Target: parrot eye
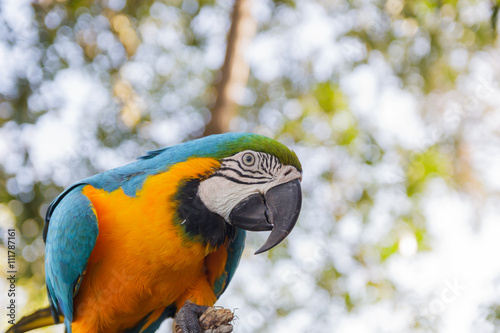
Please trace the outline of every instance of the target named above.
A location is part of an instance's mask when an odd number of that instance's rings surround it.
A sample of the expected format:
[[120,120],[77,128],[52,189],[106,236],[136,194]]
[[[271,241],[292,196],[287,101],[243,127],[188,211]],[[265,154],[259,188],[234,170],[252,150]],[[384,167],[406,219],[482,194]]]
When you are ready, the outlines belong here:
[[255,161],[255,159],[254,155],[250,153],[247,153],[243,155],[242,159],[243,163],[247,166],[251,166],[254,165]]

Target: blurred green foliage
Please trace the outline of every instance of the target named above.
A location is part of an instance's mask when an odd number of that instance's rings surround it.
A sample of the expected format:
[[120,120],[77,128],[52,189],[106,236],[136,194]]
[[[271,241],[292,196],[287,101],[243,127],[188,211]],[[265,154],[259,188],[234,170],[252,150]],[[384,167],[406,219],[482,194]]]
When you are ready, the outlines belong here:
[[[0,214],[6,221],[1,228],[12,222],[21,233],[19,240],[19,264],[20,284],[30,287],[34,308],[44,300],[43,253],[42,232],[44,215],[49,203],[66,186],[80,178],[104,170],[99,158],[110,151],[128,161],[146,151],[166,144],[199,137],[210,117],[209,110],[214,101],[214,91],[223,57],[225,33],[228,27],[232,2],[209,0],[135,1],[41,0],[27,8],[29,21],[23,31],[17,31],[3,13],[0,19],[2,44],[23,50],[32,55],[23,68],[15,71],[0,91],[0,125],[3,137],[10,137],[9,160],[0,162]],[[392,209],[387,229],[380,238],[357,237],[355,241],[346,241],[352,270],[366,271],[366,294],[353,295],[345,285],[352,272],[339,267],[336,259],[326,255],[320,266],[302,273],[312,277],[318,291],[324,291],[350,313],[363,305],[395,297],[399,289],[380,268],[400,252],[402,237],[409,234],[415,239],[418,252],[431,250],[428,227],[421,209],[421,199],[432,179],[440,179],[465,194],[484,190],[465,145],[467,117],[463,116],[458,130],[447,131],[439,119],[445,110],[420,106],[418,112],[422,125],[441,128],[441,135],[416,149],[398,142],[384,143],[380,135],[386,130],[359,115],[351,104],[353,95],[345,90],[342,77],[381,59],[390,69],[387,79],[400,89],[418,96],[423,101],[456,89],[458,81],[469,73],[468,63],[476,52],[487,52],[498,39],[496,32],[498,7],[495,2],[482,1],[480,5],[487,7],[487,17],[468,14],[478,4],[468,1],[319,1],[313,1],[333,22],[341,18],[346,25],[337,29],[334,39],[341,49],[341,64],[325,77],[316,73],[313,66],[318,60],[313,52],[306,56],[285,47],[279,58],[283,68],[273,77],[263,77],[254,63],[234,130],[261,132],[289,144],[325,155],[329,163],[319,174],[314,185],[305,189],[305,216],[298,227],[305,236],[316,237],[307,218],[315,210],[325,211],[329,219],[321,224],[325,240],[341,238],[339,227],[347,217],[358,216],[367,229],[374,224],[375,206],[384,190],[405,197],[401,209]],[[80,121],[85,128],[93,128],[75,148],[76,154],[63,161],[73,173],[60,181],[57,169],[45,174],[37,172],[32,156],[29,136],[22,140],[18,137],[30,126],[37,126],[47,114],[59,115],[64,112],[62,102],[45,97],[51,85],[68,68],[86,72],[106,90],[109,99],[99,111]],[[278,38],[294,25],[304,23],[304,1],[268,1],[259,5],[268,9],[258,18],[259,30],[256,38]],[[155,137],[154,125],[161,122],[181,124],[170,141]],[[276,317],[285,317],[301,306],[291,301],[276,304]],[[293,258],[285,245],[269,254],[274,263]],[[332,194],[333,199],[322,206],[307,206],[322,191]],[[427,319],[414,315],[413,330],[428,329]],[[387,180],[377,175],[377,169],[387,164],[395,165]],[[498,326],[498,307],[491,306],[487,318]],[[270,320],[254,327],[256,331],[273,330]],[[293,288],[284,286],[282,299],[293,298]],[[284,44],[294,45],[294,36],[284,35]]]

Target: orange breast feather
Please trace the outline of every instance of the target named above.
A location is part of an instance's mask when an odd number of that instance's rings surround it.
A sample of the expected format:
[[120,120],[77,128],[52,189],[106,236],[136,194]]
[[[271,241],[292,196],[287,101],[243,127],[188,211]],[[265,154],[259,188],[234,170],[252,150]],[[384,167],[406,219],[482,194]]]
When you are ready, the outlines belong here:
[[216,299],[211,288],[215,279],[222,273],[227,256],[226,248],[222,247],[217,251],[192,241],[187,238],[178,222],[174,222],[176,205],[174,200],[179,186],[184,180],[206,176],[220,165],[218,161],[208,158],[193,158],[175,165],[166,172],[148,177],[141,190],[136,193],[136,197],[128,197],[121,188],[110,193],[87,185],[83,192],[92,202],[97,212],[99,227],[99,233],[95,247],[89,259],[88,266],[79,291],[74,300],[74,321],[72,326],[74,333],[91,332],[116,332],[128,327],[132,327],[151,311],[165,307],[175,302],[180,306],[185,300],[190,298],[207,305],[213,305]]

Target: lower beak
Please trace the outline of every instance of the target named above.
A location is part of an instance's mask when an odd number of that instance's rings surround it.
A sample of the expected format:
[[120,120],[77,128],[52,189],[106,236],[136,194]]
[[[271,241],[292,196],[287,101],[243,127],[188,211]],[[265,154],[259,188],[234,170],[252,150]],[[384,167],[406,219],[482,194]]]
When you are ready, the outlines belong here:
[[265,243],[255,254],[259,254],[268,250],[279,244],[284,239],[285,239],[295,226],[301,209],[302,197],[301,188],[299,179],[297,179],[286,183],[278,185],[268,190],[265,195],[259,194],[254,194],[245,199],[235,206],[231,212],[229,217],[231,224],[245,230],[254,231],[262,231],[273,230]]

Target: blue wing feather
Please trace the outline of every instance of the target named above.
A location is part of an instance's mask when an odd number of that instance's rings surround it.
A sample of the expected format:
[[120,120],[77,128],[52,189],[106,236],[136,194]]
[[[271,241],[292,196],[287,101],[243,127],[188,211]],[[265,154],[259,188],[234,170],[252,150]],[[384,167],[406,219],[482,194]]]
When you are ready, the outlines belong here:
[[71,323],[73,319],[73,297],[78,290],[81,278],[85,271],[89,257],[94,247],[98,233],[98,223],[93,206],[89,199],[81,193],[84,185],[80,185],[65,192],[63,197],[54,203],[50,209],[50,227],[46,232],[46,255],[45,259],[46,277],[46,282],[53,315],[64,314],[67,331],[71,332]]

